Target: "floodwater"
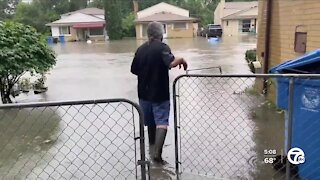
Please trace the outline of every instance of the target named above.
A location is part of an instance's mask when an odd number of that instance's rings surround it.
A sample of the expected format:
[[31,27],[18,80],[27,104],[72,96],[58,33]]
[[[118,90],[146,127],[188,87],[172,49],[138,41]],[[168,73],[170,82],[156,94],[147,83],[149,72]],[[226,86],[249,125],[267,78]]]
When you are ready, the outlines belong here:
[[[130,66],[135,51],[144,41],[126,40],[107,42],[99,42],[91,44],[81,43],[70,43],[53,45],[52,47],[57,54],[57,65],[49,72],[47,82],[48,90],[45,94],[37,95],[31,93],[17,97],[17,102],[29,102],[75,100],[94,99],[125,98],[137,102],[136,77],[130,73]],[[67,124],[75,121],[77,125],[82,124],[71,117],[65,116],[66,112],[70,114],[80,111],[81,107],[75,109],[61,108],[48,112],[41,110],[26,110],[6,117],[17,119],[17,123],[11,123],[0,118],[1,127],[19,127],[19,132],[27,139],[23,141],[19,140],[20,136],[8,130],[8,135],[0,134],[1,146],[9,144],[11,148],[6,148],[0,152],[1,161],[0,166],[0,176],[16,173],[8,170],[8,167],[18,167],[26,164],[25,158],[21,158],[25,154],[29,154],[36,162],[38,157],[32,157],[37,153],[51,162],[49,168],[46,165],[46,175],[52,173],[52,169],[62,163],[57,162],[58,158],[52,155],[61,149],[64,159],[76,159],[68,156],[80,156],[80,163],[88,159],[94,160],[98,157],[91,157],[88,152],[81,156],[81,149],[70,154],[67,150],[62,150],[63,146],[74,145],[79,139],[73,139],[71,143],[59,135],[71,135],[76,132]],[[274,174],[270,165],[263,163],[263,150],[268,149],[276,149],[281,152],[283,129],[282,114],[278,114],[273,110],[262,105],[264,98],[251,95],[239,100],[238,105],[254,101],[242,112],[240,121],[233,122],[241,124],[241,120],[246,121],[240,127],[246,130],[245,148],[248,152],[243,158],[244,164],[237,164],[237,160],[230,156],[241,150],[241,141],[234,143],[239,144],[234,150],[230,149],[231,143],[227,147],[229,152],[225,152],[224,161],[228,158],[231,163],[226,163],[228,167],[222,166],[217,166],[231,171],[218,174],[210,172],[215,170],[211,166],[203,167],[197,158],[183,159],[181,166],[188,167],[188,161],[198,165],[195,169],[200,168],[205,172],[197,173],[184,167],[181,179],[217,179],[217,177],[228,179],[269,179],[270,175]],[[256,48],[256,37],[250,36],[243,36],[239,37],[224,37],[218,41],[210,41],[200,37],[192,39],[169,39],[165,41],[171,48],[174,55],[183,57],[188,61],[190,69],[221,66],[223,74],[249,74],[250,71],[244,58],[245,50]],[[169,163],[163,167],[152,165],[151,171],[152,179],[175,179],[174,137],[173,132],[173,112],[171,111],[170,127],[164,150],[164,159]],[[50,113],[50,120],[44,127],[51,127],[47,130],[42,129],[40,134],[34,135],[25,128],[31,127],[35,128],[44,126],[43,121],[38,122],[18,123],[24,114],[35,116],[39,119],[39,112],[43,115]],[[66,176],[58,177],[77,179],[90,167],[85,166],[83,171],[75,173],[64,165],[65,171],[70,172]],[[184,74],[184,70],[174,69],[170,71],[171,82],[179,75]],[[93,127],[92,132],[88,129],[88,141],[96,134],[103,132]],[[92,150],[96,147],[99,155],[103,154],[104,147],[99,150],[100,141],[98,144],[89,144]],[[91,172],[86,178],[103,176],[106,170],[101,172]],[[197,71],[197,73],[220,73],[216,68],[204,71]],[[234,123],[229,126],[228,122],[219,121],[223,127],[229,127],[236,128]],[[14,141],[10,144],[6,140],[8,136],[13,136]],[[82,127],[92,127],[91,124],[102,123],[93,121],[89,125],[85,123]],[[129,157],[129,161],[134,159],[135,154],[128,154],[124,157]],[[12,165],[8,162],[13,159],[21,162]],[[208,160],[218,155],[207,153]],[[89,107],[92,116],[99,113]],[[243,166],[242,171],[233,173],[239,166]],[[134,145],[134,141],[130,141],[123,146],[128,149],[127,144]],[[118,115],[112,119],[118,125],[116,120],[122,116]],[[109,137],[113,135],[104,134],[96,137]],[[225,174],[236,174],[236,176],[222,176]],[[185,117],[191,117],[185,109]],[[51,139],[62,141],[60,142],[51,142]],[[185,156],[183,148],[180,154]],[[42,173],[33,172],[34,176]],[[103,114],[103,118],[111,117]],[[138,131],[129,127],[130,131]],[[23,177],[23,169],[19,173]],[[124,128],[119,127],[115,132]],[[39,162],[36,166],[44,165]],[[54,120],[60,118],[59,123]],[[109,126],[106,130],[113,130]],[[135,171],[130,167],[128,171]],[[207,138],[211,143],[213,139]],[[7,179],[20,179],[15,177]],[[247,83],[248,87],[253,84]],[[12,152],[12,148],[17,150]]]

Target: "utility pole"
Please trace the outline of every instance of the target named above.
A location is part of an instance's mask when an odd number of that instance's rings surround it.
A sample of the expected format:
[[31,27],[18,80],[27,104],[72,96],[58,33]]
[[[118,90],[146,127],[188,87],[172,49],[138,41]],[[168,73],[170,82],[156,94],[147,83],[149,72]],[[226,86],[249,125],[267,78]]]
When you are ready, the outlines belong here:
[[133,8],[135,16],[135,18],[137,18],[137,14],[139,10],[139,7],[138,0],[133,0]]

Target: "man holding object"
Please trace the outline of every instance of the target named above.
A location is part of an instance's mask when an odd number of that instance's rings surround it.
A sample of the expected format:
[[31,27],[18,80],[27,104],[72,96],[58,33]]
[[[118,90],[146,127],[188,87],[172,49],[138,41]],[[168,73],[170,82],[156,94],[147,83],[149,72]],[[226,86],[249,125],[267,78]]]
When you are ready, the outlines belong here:
[[143,111],[145,120],[145,126],[148,126],[148,133],[151,157],[158,163],[163,163],[162,155],[162,151],[167,131],[170,108],[169,79],[169,69],[179,66],[180,69],[183,65],[184,70],[187,70],[187,62],[182,58],[176,58],[171,52],[169,46],[162,42],[163,36],[163,27],[161,23],[157,22],[150,22],[147,28],[148,41],[139,47],[136,52],[131,67],[131,72],[138,76],[138,91],[139,103]]

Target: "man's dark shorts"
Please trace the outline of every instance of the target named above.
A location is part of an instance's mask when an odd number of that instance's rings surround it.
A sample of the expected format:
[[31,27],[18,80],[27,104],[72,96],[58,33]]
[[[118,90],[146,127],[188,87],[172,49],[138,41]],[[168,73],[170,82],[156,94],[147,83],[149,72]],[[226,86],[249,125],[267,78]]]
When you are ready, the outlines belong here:
[[139,102],[140,106],[141,107],[144,114],[145,124],[145,126],[160,125],[169,125],[169,121],[170,105],[170,101],[165,101],[158,103],[142,100],[140,98]]

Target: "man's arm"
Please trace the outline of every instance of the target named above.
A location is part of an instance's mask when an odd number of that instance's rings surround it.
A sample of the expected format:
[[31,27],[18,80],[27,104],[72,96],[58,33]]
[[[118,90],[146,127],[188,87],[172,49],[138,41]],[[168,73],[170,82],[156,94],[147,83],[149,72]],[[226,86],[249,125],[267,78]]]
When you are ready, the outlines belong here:
[[171,62],[171,63],[169,67],[170,68],[174,68],[178,66],[179,66],[179,70],[181,67],[182,64],[185,71],[186,69],[187,71],[188,66],[187,62],[182,58],[180,57],[176,58]]
[[165,45],[163,50],[162,53],[162,57],[163,61],[165,64],[169,69],[174,68],[178,66],[180,67],[178,68],[181,68],[181,64],[182,66],[183,64],[184,70],[187,70],[188,66],[186,61],[182,58],[176,58],[171,52],[170,48],[166,45]]

